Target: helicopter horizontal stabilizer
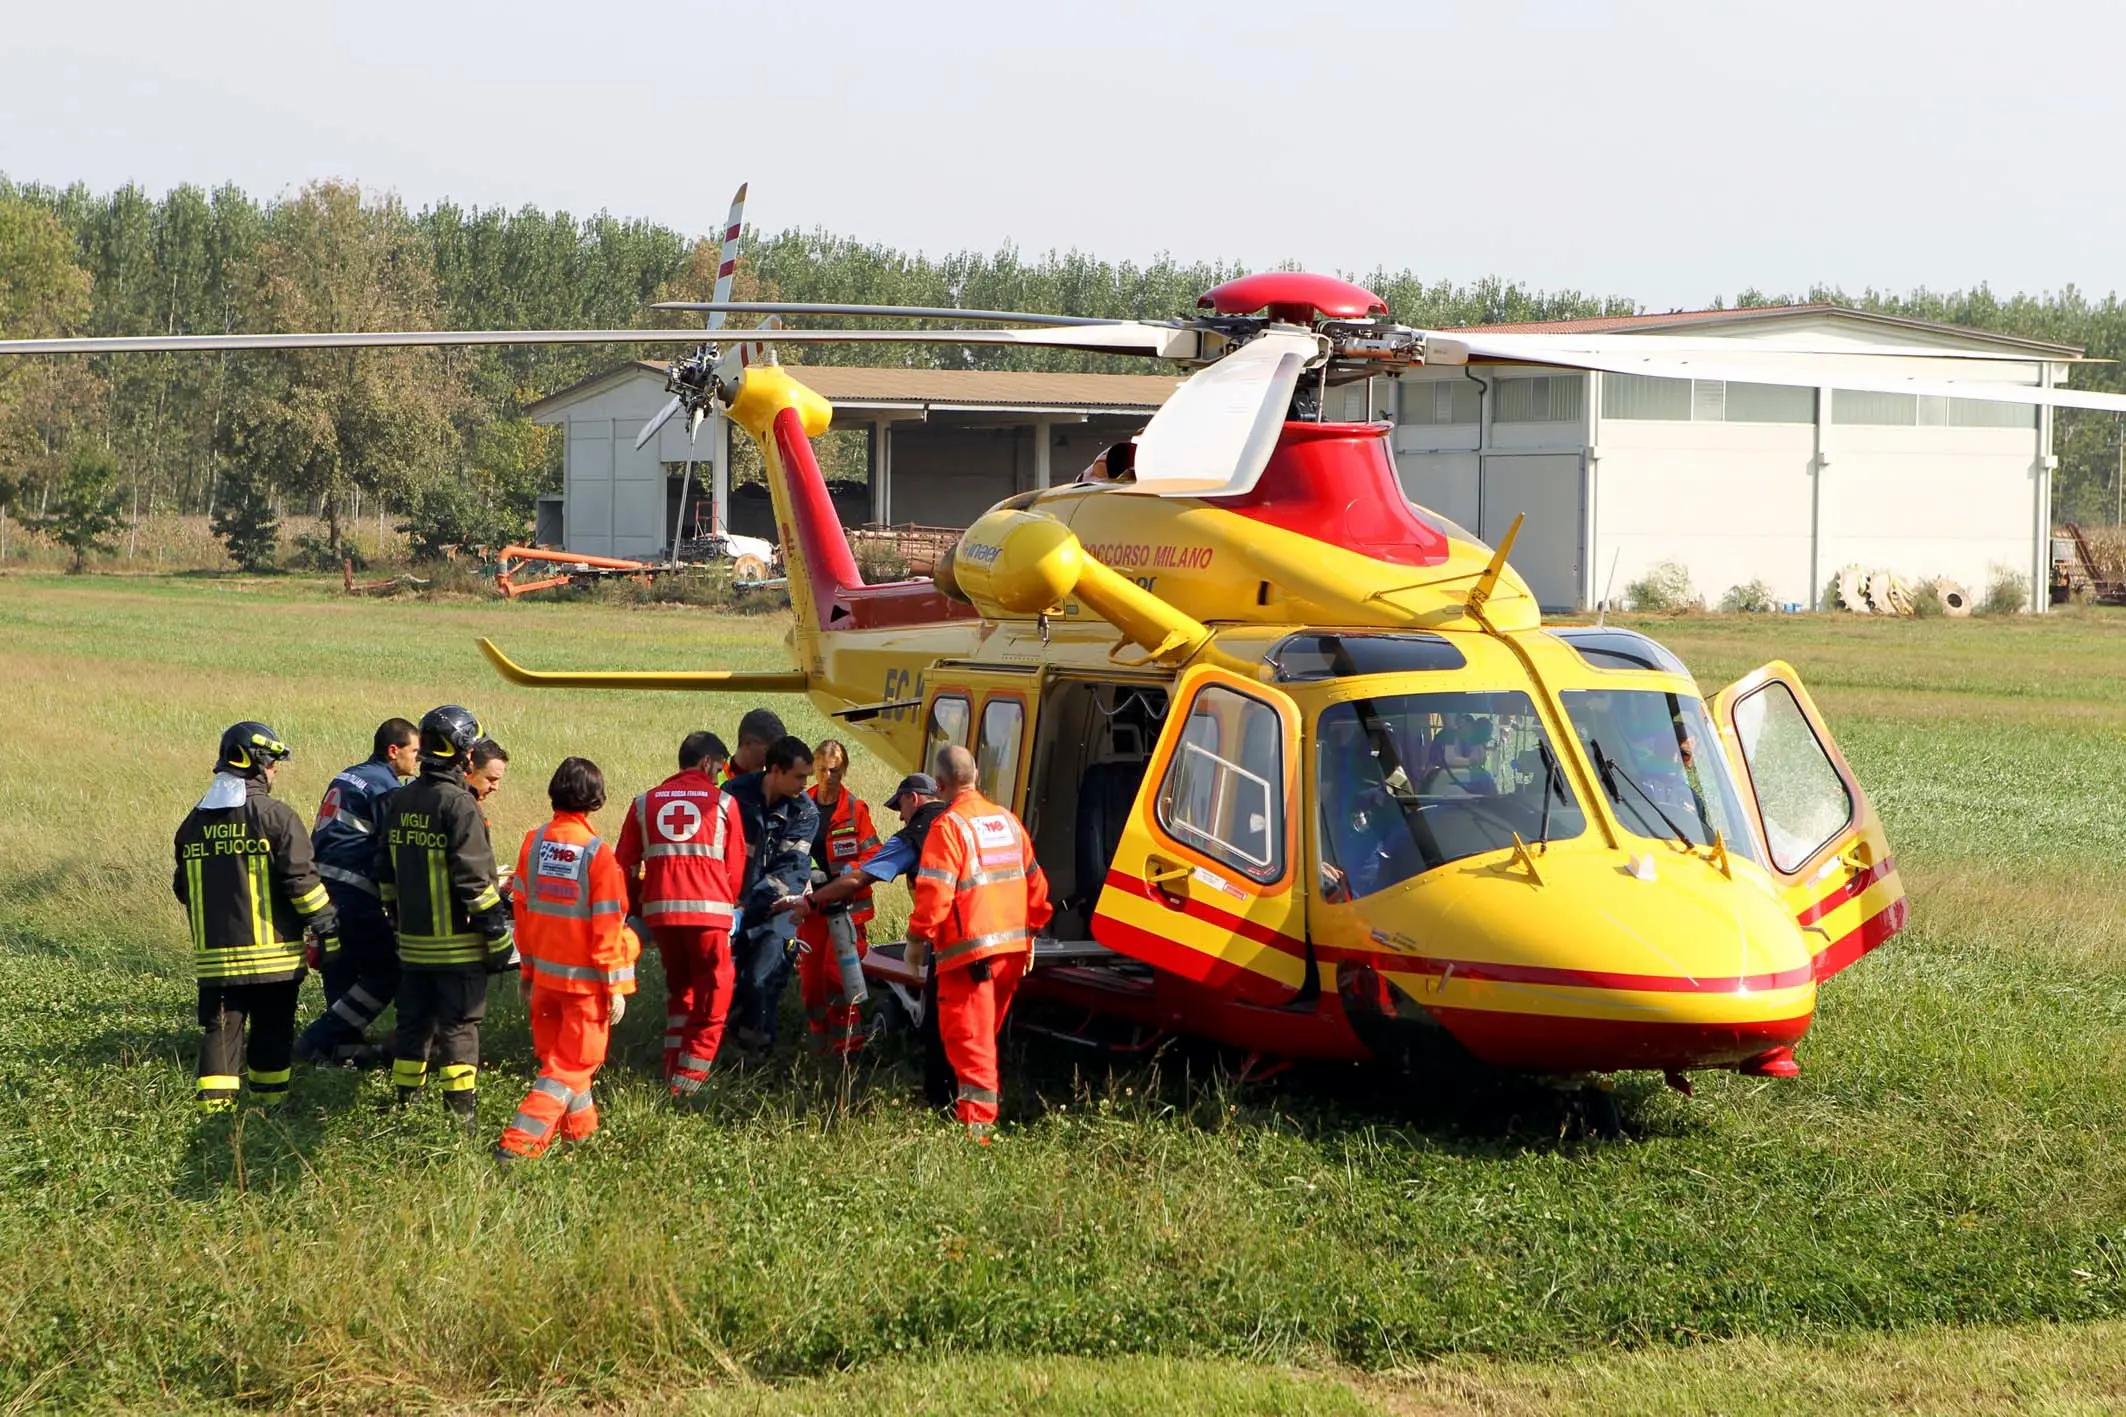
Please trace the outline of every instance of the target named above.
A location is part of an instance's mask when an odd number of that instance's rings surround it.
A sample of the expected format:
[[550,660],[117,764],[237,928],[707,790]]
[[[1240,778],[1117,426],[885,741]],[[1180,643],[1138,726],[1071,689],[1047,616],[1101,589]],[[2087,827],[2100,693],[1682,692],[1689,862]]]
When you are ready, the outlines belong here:
[[515,663],[488,638],[478,639],[480,649],[504,678],[520,686],[538,688],[652,690],[771,693],[803,693],[810,687],[807,675],[800,671],[760,672],[708,670],[700,671],[534,671]]

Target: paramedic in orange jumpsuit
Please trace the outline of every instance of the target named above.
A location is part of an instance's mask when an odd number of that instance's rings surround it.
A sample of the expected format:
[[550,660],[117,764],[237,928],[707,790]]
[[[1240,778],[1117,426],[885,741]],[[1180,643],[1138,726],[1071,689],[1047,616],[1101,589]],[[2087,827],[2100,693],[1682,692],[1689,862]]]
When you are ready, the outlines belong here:
[[626,995],[634,991],[639,942],[625,922],[627,886],[613,849],[596,835],[587,819],[606,802],[602,772],[588,760],[570,756],[559,765],[548,787],[554,818],[526,835],[518,860],[513,898],[518,946],[522,954],[520,988],[528,1006],[540,1075],[498,1142],[497,1155],[505,1160],[539,1156],[558,1133],[572,1141],[588,1137],[599,1125],[591,1090],[593,1076],[607,1056],[610,1031],[624,1016]]
[[[820,824],[813,846],[816,883],[823,884],[853,872],[881,848],[867,805],[844,786],[849,756],[843,743],[829,739],[816,746],[813,763],[820,778],[809,791],[819,809]],[[851,1053],[862,1047],[860,1007],[845,992],[843,977],[831,936],[831,916],[822,910],[804,914],[797,930],[799,987],[813,1043],[824,1051]],[[874,912],[868,884],[849,897],[845,915],[854,932],[857,955],[860,960],[869,947],[866,927]]]
[[1000,1079],[996,1044],[1017,984],[1032,957],[1034,934],[1052,919],[1047,884],[1025,828],[1009,810],[984,798],[975,787],[977,772],[973,755],[962,747],[941,748],[933,771],[948,806],[925,838],[913,891],[915,904],[909,922],[912,951],[925,946],[936,981],[939,1029],[946,1056],[958,1082],[955,1114],[973,1139],[986,1145],[998,1114]]

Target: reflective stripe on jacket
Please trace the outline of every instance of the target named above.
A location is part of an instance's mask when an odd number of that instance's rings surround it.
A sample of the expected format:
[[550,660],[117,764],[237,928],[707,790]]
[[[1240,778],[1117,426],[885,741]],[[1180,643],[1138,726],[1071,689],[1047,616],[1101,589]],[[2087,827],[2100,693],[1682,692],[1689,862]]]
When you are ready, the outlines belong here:
[[952,971],[993,955],[1031,952],[1033,934],[1052,919],[1045,876],[1034,857],[1032,842],[1016,816],[969,788],[961,792],[931,828],[925,840],[913,889],[915,905],[909,921],[910,935],[929,941],[935,969]]
[[336,914],[314,868],[309,838],[294,810],[273,798],[263,780],[250,779],[229,791],[242,794],[234,806],[196,806],[179,826],[174,843],[173,893],[187,908],[196,974],[203,983],[267,983],[299,978],[304,972],[304,928],[330,935],[337,927]]
[[[875,855],[881,846],[867,805],[845,786],[831,809],[820,803],[818,787],[807,789],[820,810],[821,822],[813,851],[815,861],[831,880],[850,871]],[[867,885],[850,898],[846,913],[851,921],[861,926],[875,916],[871,887]]]
[[651,927],[730,928],[745,864],[745,839],[739,805],[698,769],[680,772],[635,799],[623,824],[616,863],[626,879],[636,914]]
[[562,811],[545,825],[525,835],[511,892],[523,972],[538,986],[569,993],[633,993],[636,962],[640,944],[623,924],[627,908],[627,885],[613,850],[593,833],[584,814]]
[[383,818],[375,862],[380,898],[396,923],[400,964],[410,969],[472,973],[485,970],[491,942],[509,935],[508,909],[501,899],[486,821],[459,771],[428,765],[419,777],[391,794]]

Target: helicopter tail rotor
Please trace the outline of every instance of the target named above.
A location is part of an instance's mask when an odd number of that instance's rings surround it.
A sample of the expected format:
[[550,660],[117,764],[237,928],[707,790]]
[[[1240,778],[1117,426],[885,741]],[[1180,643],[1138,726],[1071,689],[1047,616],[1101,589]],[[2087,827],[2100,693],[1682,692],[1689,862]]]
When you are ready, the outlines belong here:
[[[701,344],[685,358],[669,366],[666,385],[672,396],[642,428],[633,446],[639,451],[683,408],[688,412],[688,433],[690,446],[695,440],[712,398],[720,352],[715,342]],[[727,312],[717,307],[729,303],[737,263],[747,185],[742,183],[736,192],[725,224],[712,302],[704,326],[711,335],[725,325]]]

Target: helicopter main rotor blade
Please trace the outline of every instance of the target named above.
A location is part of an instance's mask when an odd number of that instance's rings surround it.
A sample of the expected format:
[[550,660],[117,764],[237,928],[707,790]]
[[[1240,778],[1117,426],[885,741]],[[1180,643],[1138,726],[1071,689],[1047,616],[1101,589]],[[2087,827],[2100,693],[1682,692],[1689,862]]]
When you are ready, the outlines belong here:
[[634,447],[638,451],[646,445],[671,418],[681,410],[684,401],[675,393],[643,427],[634,443]]
[[340,332],[65,338],[0,341],[0,355],[62,355],[306,350],[313,349],[490,346],[573,344],[692,344],[702,339],[702,330],[670,329],[656,330],[626,329],[618,330],[527,330]]
[[[1845,356],[1804,355],[1786,358],[1721,350],[1716,357],[1701,359],[1685,355],[1630,352],[1632,347],[1576,352],[1532,350],[1512,336],[1483,337],[1475,334],[1451,337],[1472,356],[1661,378],[1754,383],[1955,398],[1989,402],[2126,412],[2126,395],[1987,380],[1907,376],[1862,362],[1879,356],[1868,350]],[[2026,358],[2023,363],[2048,362],[2040,358]]]
[[949,307],[889,306],[836,303],[796,302],[731,301],[720,298],[709,302],[657,302],[651,308],[662,310],[705,311],[713,313],[856,316],[871,317],[951,320],[975,323],[1014,323],[1044,326],[1088,326],[1113,323],[1103,318],[955,308]]
[[[2078,362],[2108,362],[2085,357],[2036,351],[2021,352],[1882,345],[1859,346],[1815,340],[1781,341],[1630,333],[1599,334],[1491,333],[1479,327],[1465,330],[1428,332],[1427,342],[1461,345],[1476,341],[1498,350],[1514,349],[1534,353],[1686,357],[1714,354],[1740,362],[1816,357],[1838,360],[1865,358],[1934,359],[1985,363]],[[1510,357],[1502,352],[1491,357]]]
[[[690,344],[700,342],[704,331],[679,329],[633,330],[515,330],[292,333],[70,338],[0,341],[0,355],[66,355],[335,349],[583,344]],[[996,330],[799,330],[777,332],[777,343],[869,343],[892,344],[1033,345],[1106,353],[1189,359],[1196,357],[1199,332],[1184,327],[1120,322],[1064,329]]]
[[1185,381],[1155,414],[1137,440],[1134,482],[1121,490],[1171,495],[1213,496],[1242,494],[1254,488],[1276,445],[1300,376],[1322,356],[1324,342],[1318,335],[1271,330]]

